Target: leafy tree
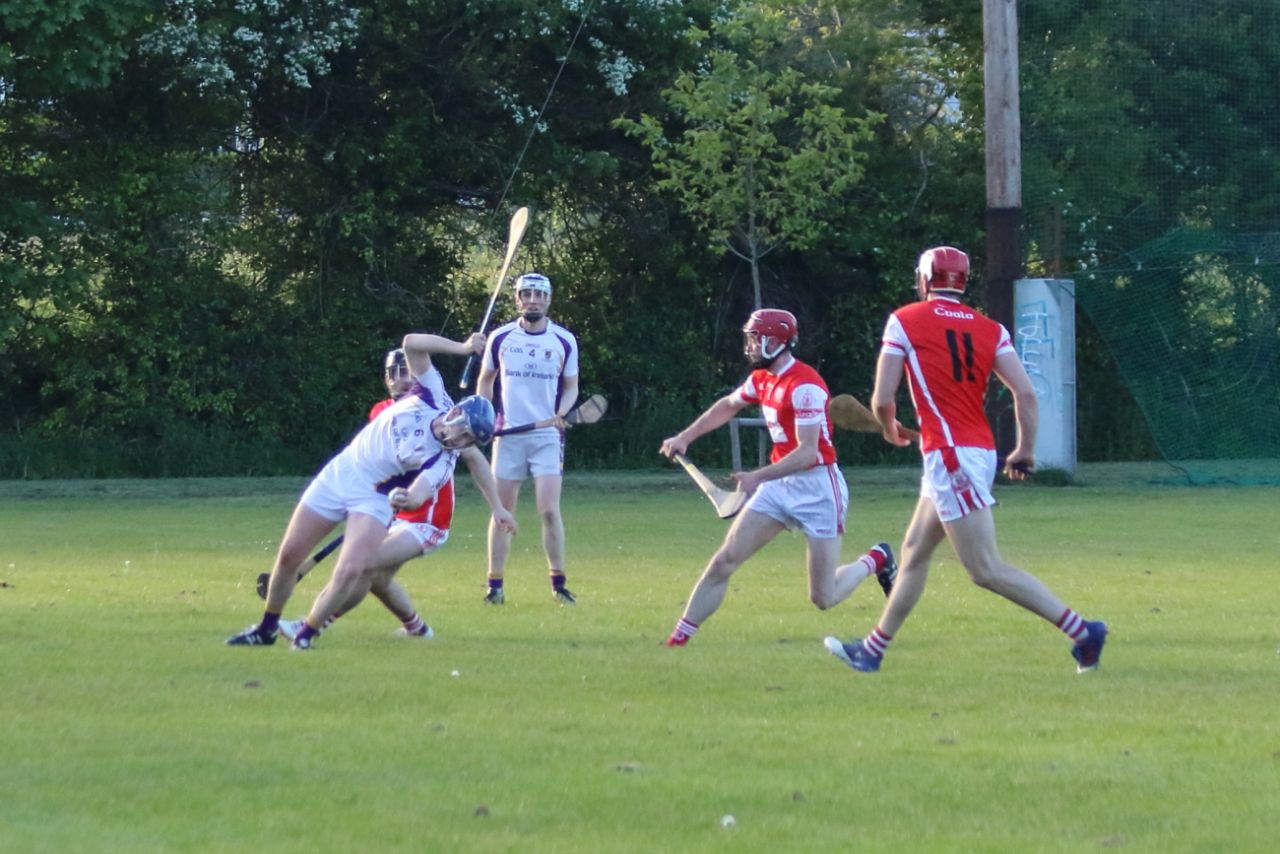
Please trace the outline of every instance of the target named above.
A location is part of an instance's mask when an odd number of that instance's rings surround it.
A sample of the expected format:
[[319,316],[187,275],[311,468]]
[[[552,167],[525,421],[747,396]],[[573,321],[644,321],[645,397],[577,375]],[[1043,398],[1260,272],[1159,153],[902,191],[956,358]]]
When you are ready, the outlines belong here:
[[813,246],[830,227],[837,200],[862,178],[866,153],[863,149],[880,115],[851,115],[835,104],[838,91],[789,65],[786,44],[790,22],[778,11],[762,5],[745,5],[733,17],[718,21],[708,30],[692,30],[690,38],[711,48],[699,69],[680,74],[664,94],[679,126],[668,133],[660,119],[648,114],[636,121],[621,119],[618,124],[644,141],[661,176],[656,186],[671,193],[711,241],[750,264],[755,307],[762,306],[759,261],[779,247],[800,250]]

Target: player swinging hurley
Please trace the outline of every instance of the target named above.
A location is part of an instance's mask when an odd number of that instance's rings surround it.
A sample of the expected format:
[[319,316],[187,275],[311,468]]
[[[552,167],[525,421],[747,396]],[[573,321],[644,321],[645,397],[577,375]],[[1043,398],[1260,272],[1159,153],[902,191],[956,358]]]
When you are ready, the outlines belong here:
[[742,491],[750,497],[695,586],[685,609],[666,645],[682,647],[723,601],[731,576],[749,558],[787,528],[803,531],[806,540],[809,598],[820,610],[833,607],[846,599],[867,576],[876,575],[887,595],[897,568],[889,544],[879,543],[852,563],[838,566],[848,499],[847,485],[837,465],[827,410],[829,391],[818,372],[791,354],[798,340],[797,320],[789,311],[763,308],[753,313],[744,327],[744,353],[754,370],[739,388],[716,402],[683,431],[663,441],[660,452],[670,458],[685,454],[693,440],[725,424],[747,405],[759,405],[774,444],[770,464],[758,470],[732,473]]

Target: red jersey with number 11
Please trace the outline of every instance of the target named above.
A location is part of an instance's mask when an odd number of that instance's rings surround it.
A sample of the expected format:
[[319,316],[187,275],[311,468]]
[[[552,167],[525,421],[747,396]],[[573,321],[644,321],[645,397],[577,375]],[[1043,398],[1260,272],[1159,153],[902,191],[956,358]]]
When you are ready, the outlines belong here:
[[1009,334],[1003,325],[950,298],[938,297],[904,306],[890,316],[883,336],[882,353],[904,356],[911,394],[919,422],[922,453],[948,447],[974,447],[994,450],[995,445],[984,409],[985,392],[997,355],[1014,350]]

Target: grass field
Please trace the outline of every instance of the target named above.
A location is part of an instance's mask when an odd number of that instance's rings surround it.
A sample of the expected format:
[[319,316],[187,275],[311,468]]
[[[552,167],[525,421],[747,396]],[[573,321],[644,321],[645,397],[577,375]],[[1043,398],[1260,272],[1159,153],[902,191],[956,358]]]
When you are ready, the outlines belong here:
[[[784,536],[737,574],[725,605],[683,651],[659,646],[725,527],[679,473],[570,475],[565,502],[575,609],[551,601],[532,507],[523,507],[504,608],[483,607],[484,544],[480,499],[466,487],[453,537],[441,554],[409,564],[401,576],[438,636],[429,642],[395,638],[396,621],[372,601],[344,618],[309,653],[224,647],[224,638],[260,617],[252,579],[268,567],[301,481],[0,483],[0,852],[294,851],[537,852],[779,851],[1273,851],[1280,831],[1280,626],[1277,622],[1280,489],[1171,487],[1143,468],[1086,468],[1075,488],[1003,487],[997,512],[1003,549],[1088,617],[1108,620],[1113,632],[1100,671],[1077,677],[1065,641],[1052,627],[971,585],[945,546],[924,599],[876,675],[855,675],[821,650],[824,634],[860,635],[872,627],[883,599],[873,581],[834,611],[819,612],[806,601],[801,539]],[[914,500],[914,470],[850,470],[849,557],[879,539],[898,541]],[[301,616],[321,583],[306,581],[285,616]]]

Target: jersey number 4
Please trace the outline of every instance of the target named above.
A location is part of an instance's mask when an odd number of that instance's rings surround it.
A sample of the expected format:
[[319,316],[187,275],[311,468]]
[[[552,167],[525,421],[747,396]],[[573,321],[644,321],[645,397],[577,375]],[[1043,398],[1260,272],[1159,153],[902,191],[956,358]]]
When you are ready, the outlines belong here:
[[951,358],[953,378],[956,382],[977,382],[972,370],[973,364],[973,345],[971,333],[965,332],[958,336],[956,331],[952,329],[946,329],[946,338]]

